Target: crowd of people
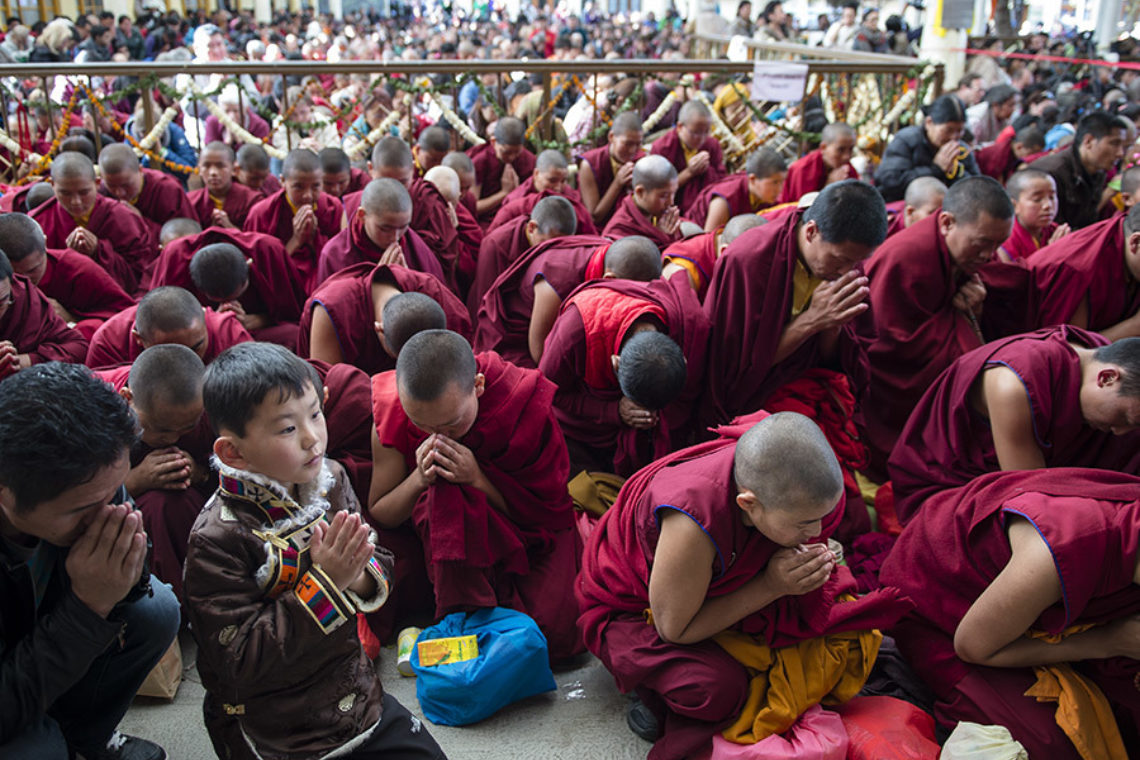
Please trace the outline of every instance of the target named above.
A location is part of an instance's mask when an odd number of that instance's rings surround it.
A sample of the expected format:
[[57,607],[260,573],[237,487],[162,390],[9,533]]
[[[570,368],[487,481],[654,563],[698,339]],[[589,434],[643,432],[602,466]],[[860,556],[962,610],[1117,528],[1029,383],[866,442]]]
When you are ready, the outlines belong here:
[[[806,149],[774,148],[735,81],[648,79],[642,108],[632,79],[560,80],[552,113],[558,148],[537,141],[544,94],[526,78],[468,78],[450,94],[407,98],[398,77],[184,77],[175,85],[107,76],[91,83],[91,110],[48,108],[88,85],[61,73],[52,80],[6,81],[12,181],[0,198],[0,756],[162,759],[160,746],[115,730],[138,688],[183,626],[197,640],[207,732],[220,758],[444,757],[428,729],[381,686],[373,661],[404,625],[501,606],[535,621],[556,667],[591,652],[631,697],[627,719],[655,760],[700,757],[813,729],[820,714],[862,728],[851,698],[876,697],[914,711],[910,741],[933,757],[961,725],[1000,726],[1034,758],[1124,758],[1140,754],[1140,260],[1139,71],[978,56],[958,86],[932,100],[874,156],[851,124],[826,120],[820,101],[786,105]],[[465,21],[349,16],[342,21],[283,15],[269,27],[221,10],[208,19],[88,17],[6,34],[4,54],[29,61],[350,59],[686,57],[690,43],[678,18]],[[825,44],[859,47],[877,12],[844,6]],[[762,13],[769,37],[795,27],[774,1]],[[756,34],[747,1],[736,18],[741,34]]]

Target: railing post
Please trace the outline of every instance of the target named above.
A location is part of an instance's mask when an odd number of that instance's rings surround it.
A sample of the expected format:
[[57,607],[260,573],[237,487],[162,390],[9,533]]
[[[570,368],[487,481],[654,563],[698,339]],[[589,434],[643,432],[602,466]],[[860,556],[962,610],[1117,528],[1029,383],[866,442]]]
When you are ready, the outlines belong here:
[[943,63],[936,63],[932,84],[934,96],[935,100],[942,95],[944,85],[945,67]]
[[553,140],[552,88],[552,74],[548,71],[543,71],[543,90],[542,99],[540,103],[541,124],[539,126],[539,131],[545,141]]
[[285,131],[287,151],[291,151],[292,147],[290,130],[287,123],[288,119],[284,118],[289,114],[288,85],[288,80],[287,75],[282,74],[283,89],[282,106],[282,121],[281,126]]
[[143,122],[146,134],[149,134],[155,125],[154,116],[154,105],[153,96],[149,88],[143,87],[140,91],[144,106]]

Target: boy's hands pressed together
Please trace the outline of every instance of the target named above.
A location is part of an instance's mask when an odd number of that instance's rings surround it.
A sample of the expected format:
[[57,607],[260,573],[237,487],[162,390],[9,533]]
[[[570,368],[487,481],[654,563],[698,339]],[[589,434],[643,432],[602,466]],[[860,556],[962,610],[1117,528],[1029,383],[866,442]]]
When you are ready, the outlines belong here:
[[340,512],[332,519],[331,524],[317,523],[310,544],[310,555],[314,564],[319,566],[341,592],[358,582],[373,551],[372,544],[368,541],[369,529],[359,515]]

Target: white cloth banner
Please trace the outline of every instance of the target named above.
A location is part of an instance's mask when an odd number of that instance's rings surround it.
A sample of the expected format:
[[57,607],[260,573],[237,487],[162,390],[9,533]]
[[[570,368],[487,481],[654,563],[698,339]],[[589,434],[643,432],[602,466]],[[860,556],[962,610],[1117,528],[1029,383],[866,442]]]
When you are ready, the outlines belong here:
[[779,102],[798,101],[802,99],[809,69],[808,64],[780,62],[756,61],[754,65],[751,93],[751,98],[756,101],[768,101]]

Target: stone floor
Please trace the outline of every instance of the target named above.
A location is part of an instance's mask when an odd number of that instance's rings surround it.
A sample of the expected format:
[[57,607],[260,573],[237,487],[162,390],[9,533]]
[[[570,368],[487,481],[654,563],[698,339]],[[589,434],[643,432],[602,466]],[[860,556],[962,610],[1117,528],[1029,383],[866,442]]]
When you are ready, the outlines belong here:
[[[510,706],[479,724],[457,728],[426,723],[451,760],[603,760],[629,760],[644,758],[651,746],[631,733],[625,723],[626,698],[618,692],[612,678],[597,659],[591,657],[579,668],[555,674],[558,691],[532,697]],[[120,727],[124,732],[144,737],[164,745],[171,760],[211,760],[215,757],[202,721],[201,710],[203,691],[194,663],[197,649],[186,632],[181,635],[186,675],[173,702],[138,697]],[[381,651],[380,672],[384,687],[415,714],[423,718],[415,692],[415,679],[400,677],[395,668],[395,650],[391,646]]]

